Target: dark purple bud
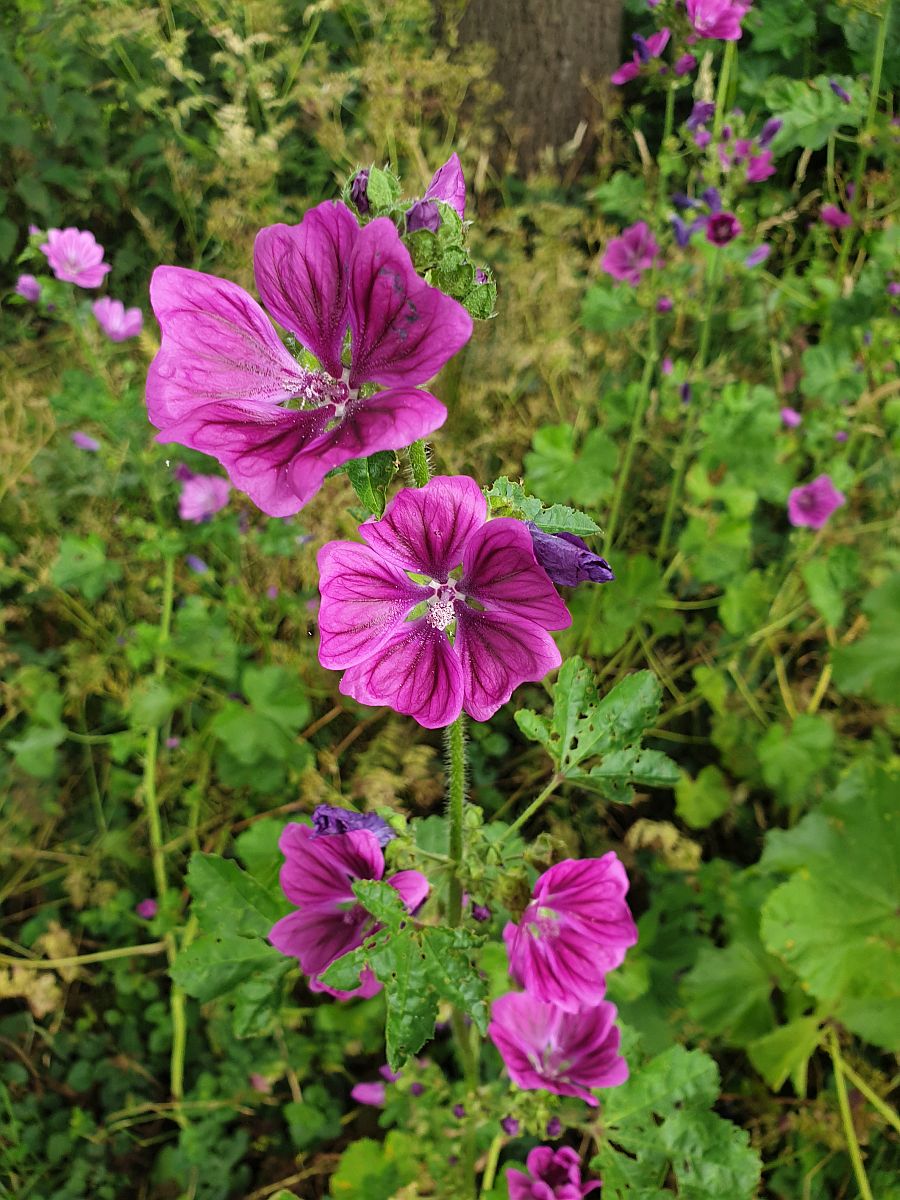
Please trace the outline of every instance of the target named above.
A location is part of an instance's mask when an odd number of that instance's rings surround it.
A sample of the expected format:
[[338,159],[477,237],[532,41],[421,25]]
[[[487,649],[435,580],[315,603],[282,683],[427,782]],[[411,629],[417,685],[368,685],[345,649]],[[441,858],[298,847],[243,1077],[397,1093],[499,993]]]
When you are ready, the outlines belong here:
[[574,587],[583,582],[603,583],[611,581],[616,577],[606,560],[592,552],[582,539],[570,533],[548,534],[531,522],[525,522],[531,534],[536,559],[554,583],[561,586]]
[[871,331],[866,331],[863,336],[863,341],[866,346],[871,346],[873,339],[873,335]]
[[452,1111],[453,1115],[458,1119],[463,1119],[467,1113],[463,1104],[459,1103],[453,1106]]
[[517,1135],[519,1130],[519,1121],[512,1117],[506,1117],[501,1120],[500,1124],[502,1129],[508,1136],[513,1137]]
[[382,848],[395,838],[396,834],[386,822],[376,814],[372,813],[361,814],[351,810],[328,805],[320,805],[314,810],[313,817],[314,831],[310,838],[314,839],[324,836],[340,835],[359,830],[367,830],[374,834]]
[[651,52],[646,40],[643,36],[635,32],[632,36],[632,40],[635,46],[636,52],[641,62],[646,63],[650,61],[651,56]]
[[158,909],[158,902],[152,898],[147,898],[140,901],[135,907],[135,911],[140,918],[147,920],[151,920],[157,915]]
[[777,118],[770,118],[764,125],[761,132],[758,141],[759,148],[765,148],[772,142],[777,134],[783,126],[783,122]]
[[834,440],[840,443],[845,443],[848,439],[848,433],[842,430],[835,432],[834,436]]
[[846,104],[851,104],[851,97],[849,93],[834,80],[829,80],[829,86],[835,95]]
[[430,199],[422,199],[416,201],[406,213],[406,224],[407,232],[411,233],[425,229],[435,234],[441,227],[441,216],[437,201]]
[[491,910],[486,906],[478,904],[472,904],[472,915],[474,919],[480,922],[484,922],[491,919]]
[[424,1085],[417,1081],[411,1084],[409,1090],[410,1095],[417,1097],[421,1096],[425,1090]]
[[485,284],[488,280],[488,276],[485,270],[481,268],[476,268],[475,277],[477,284]]
[[553,1138],[559,1137],[562,1131],[562,1125],[560,1119],[554,1115],[547,1124],[546,1129],[546,1133],[548,1137]]
[[731,126],[725,125],[721,131],[720,138],[723,142],[727,142],[731,138],[732,134],[732,130]]
[[737,218],[731,212],[715,212],[709,218],[706,225],[706,236],[708,241],[717,246],[723,246],[728,244],[741,233],[741,225]]
[[686,126],[689,131],[694,132],[712,118],[715,112],[715,106],[713,102],[696,101],[690,115],[686,122]]
[[679,394],[682,404],[686,405],[690,404],[692,396],[692,389],[689,383],[685,382],[680,385],[679,390]]
[[709,187],[701,193],[701,198],[709,209],[711,213],[718,213],[721,209],[721,196],[717,188],[713,187]]
[[188,482],[194,478],[194,473],[185,464],[177,464],[173,471],[173,476],[175,480],[182,482]]
[[692,209],[695,205],[695,201],[684,193],[678,192],[672,195],[672,202],[675,207],[681,211],[686,211]]
[[351,184],[350,191],[350,198],[359,213],[364,216],[370,212],[370,206],[367,194],[367,188],[369,176],[369,169],[363,169],[356,174]]

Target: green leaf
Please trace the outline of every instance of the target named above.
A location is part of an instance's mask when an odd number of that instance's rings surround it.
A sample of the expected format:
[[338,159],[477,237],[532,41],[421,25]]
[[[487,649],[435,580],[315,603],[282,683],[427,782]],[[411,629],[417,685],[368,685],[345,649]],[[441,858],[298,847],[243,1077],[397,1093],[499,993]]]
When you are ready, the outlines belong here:
[[401,189],[399,181],[393,173],[374,166],[369,169],[366,191],[366,196],[372,209],[378,211],[389,209],[400,199]]
[[279,666],[270,665],[261,667],[250,666],[245,669],[242,679],[242,689],[254,711],[272,721],[288,735],[293,735],[310,720],[311,706],[302,683],[288,670]]
[[751,1063],[774,1091],[780,1090],[789,1077],[798,1096],[805,1096],[808,1062],[821,1041],[821,1020],[816,1017],[805,1017],[790,1022],[750,1042],[746,1048]]
[[399,1189],[421,1175],[421,1146],[417,1138],[393,1129],[381,1143],[366,1138],[355,1141],[343,1152],[339,1165],[329,1182],[329,1193],[333,1200],[393,1200]]
[[[338,1138],[342,1129],[340,1106],[322,1084],[314,1083],[303,1087],[303,1101],[292,1101],[283,1107],[282,1112],[288,1126],[292,1142],[298,1151],[304,1151],[320,1143]],[[284,1193],[292,1200],[298,1200],[294,1193]]]
[[66,732],[62,725],[48,728],[36,726],[30,726],[21,737],[10,739],[8,744],[16,765],[28,774],[37,779],[49,779],[53,777],[57,764],[56,748],[65,740]]
[[774,588],[771,581],[759,571],[752,570],[727,585],[725,594],[720,603],[719,611],[722,622],[728,632],[736,636],[750,632],[760,627],[764,622],[774,597]]
[[577,448],[575,429],[567,423],[540,427],[533,436],[533,449],[525,455],[526,483],[530,489],[559,501],[569,501],[585,507],[597,506],[611,491],[618,455],[617,445],[598,426],[590,430]]
[[584,297],[581,313],[581,322],[588,331],[607,333],[616,332],[631,326],[641,317],[641,308],[632,294],[624,289],[595,285],[587,290]]
[[208,602],[196,595],[187,598],[175,614],[173,634],[167,645],[166,652],[168,657],[181,664],[230,682],[236,678],[240,653],[229,626],[227,614],[221,607],[210,611]]
[[807,348],[802,355],[803,373],[801,377],[801,388],[806,396],[837,408],[856,401],[866,389],[865,375],[857,369],[855,357],[846,347],[828,341]]
[[153,678],[138,682],[131,694],[129,705],[129,713],[132,725],[136,728],[146,728],[160,725],[171,715],[179,700],[178,696],[161,680]]
[[711,1112],[694,1112],[678,1111],[668,1118],[660,1128],[660,1140],[665,1148],[678,1183],[678,1195],[684,1200],[719,1200],[723,1197],[754,1197],[760,1179],[761,1165],[758,1153],[751,1148],[747,1131]]
[[722,1037],[731,1044],[742,1046],[772,1029],[775,1023],[771,994],[777,978],[771,962],[764,953],[747,943],[738,941],[722,949],[706,946],[700,950],[696,963],[683,981],[682,989],[690,1019],[699,1026],[706,1037]]
[[857,641],[849,645],[836,647],[832,653],[835,686],[844,694],[868,694],[877,701],[887,704],[895,703],[900,692],[900,621],[896,618],[900,607],[900,572],[892,576],[880,587],[868,593],[862,607],[869,619],[869,630]]
[[266,937],[274,923],[288,912],[288,906],[279,892],[267,892],[251,875],[241,870],[236,861],[198,852],[192,855],[188,867],[187,880],[193,899],[193,910],[203,930],[249,937]]
[[272,981],[286,972],[292,963],[261,938],[249,938],[227,933],[218,933],[201,936],[177,956],[170,970],[171,978],[190,995],[204,1003],[231,991],[245,980],[257,977],[264,972]]
[[786,804],[794,804],[807,796],[813,779],[821,779],[832,758],[835,739],[834,729],[824,717],[801,714],[794,721],[790,730],[777,724],[768,730],[758,746],[758,754],[764,780]]
[[391,451],[379,451],[365,458],[350,460],[345,467],[347,475],[359,499],[369,512],[379,517],[384,513],[387,490],[397,471],[397,461],[395,453]]
[[702,768],[694,780],[685,775],[681,776],[676,786],[676,812],[692,829],[704,829],[728,811],[731,805],[731,793],[723,773],[717,766],[711,764]]
[[842,592],[831,568],[829,560],[823,557],[810,560],[801,567],[801,575],[805,583],[811,604],[823,618],[828,626],[835,627],[839,626],[844,616],[845,606]]
[[117,563],[107,561],[106,542],[96,534],[91,534],[84,538],[66,536],[62,538],[58,556],[51,569],[51,578],[54,584],[63,589],[77,591],[89,601],[97,601],[111,584],[122,578],[122,567]]
[[528,495],[520,484],[511,482],[507,477],[499,477],[485,493],[493,516],[511,516],[531,522],[544,532],[554,534],[566,532],[584,537],[600,532],[600,527],[587,515],[568,506],[557,504],[547,507],[538,498]]
[[865,97],[862,89],[858,89],[849,106],[830,90],[829,76],[821,75],[812,80],[800,80],[773,76],[762,91],[767,108],[784,123],[776,138],[774,146],[777,157],[794,148],[817,149],[824,147],[829,137],[843,127],[858,127],[864,118]]

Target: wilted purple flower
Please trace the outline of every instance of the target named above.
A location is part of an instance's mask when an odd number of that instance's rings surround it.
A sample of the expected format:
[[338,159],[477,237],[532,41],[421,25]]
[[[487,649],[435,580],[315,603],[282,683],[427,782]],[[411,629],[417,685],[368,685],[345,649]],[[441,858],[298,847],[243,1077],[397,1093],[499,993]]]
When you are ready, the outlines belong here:
[[101,446],[99,441],[82,431],[73,431],[70,436],[72,443],[79,449],[90,452],[96,452],[100,450]]
[[633,286],[639,284],[642,273],[661,264],[659,248],[646,222],[641,221],[626,228],[620,236],[612,239],[606,249],[600,264],[602,269],[616,280],[629,283]]
[[674,367],[673,360],[668,356],[663,358],[661,365],[661,371],[663,375],[668,376],[672,374]]
[[768,243],[763,243],[753,249],[746,257],[744,261],[746,266],[750,268],[757,266],[766,261],[771,252],[771,247]]
[[574,587],[583,582],[605,583],[614,580],[615,576],[607,561],[591,551],[583,539],[570,533],[549,534],[541,530],[532,522],[525,522],[531,534],[535,557],[554,583],[561,586]]
[[613,84],[618,86],[624,84],[640,75],[641,67],[652,59],[660,57],[670,38],[670,32],[669,28],[664,28],[645,39],[639,34],[632,35],[636,48],[632,56],[632,60],[621,65],[610,77]]
[[418,1097],[424,1094],[425,1088],[421,1082],[415,1081],[410,1084],[409,1090],[410,1096]]
[[768,147],[783,126],[783,120],[774,117],[767,120],[764,124],[758,139],[758,144],[760,148]]
[[33,223],[28,224],[28,233],[29,237],[39,236],[43,236],[43,230],[39,227]]
[[458,155],[454,152],[448,159],[434,174],[423,198],[425,200],[443,201],[456,211],[461,220],[465,218],[466,188],[464,176]]
[[558,1116],[552,1116],[548,1122],[546,1128],[546,1136],[553,1138],[559,1137],[562,1132],[562,1124]]
[[517,925],[511,922],[504,929],[511,975],[531,995],[570,1012],[599,1003],[605,993],[605,975],[624,961],[626,949],[637,942],[637,931],[625,898],[629,886],[626,872],[614,851],[598,859],[567,859],[546,870],[535,882],[532,899]]
[[442,219],[437,203],[430,199],[421,199],[414,202],[406,214],[406,224],[407,232],[411,233],[425,229],[435,234],[441,227]]
[[[269,941],[284,954],[297,958],[302,971],[313,979],[314,990],[325,990],[339,997],[367,997],[375,994],[381,987],[368,970],[362,976],[360,989],[341,994],[315,980],[337,959],[358,947],[377,927],[371,915],[358,902],[351,887],[353,880],[383,880],[385,869],[384,855],[377,836],[366,829],[317,838],[309,827],[291,823],[286,826],[278,843],[286,859],[280,873],[280,885],[287,899],[300,907],[277,922],[269,932]],[[385,881],[397,891],[410,913],[423,904],[430,888],[427,879],[419,872],[407,869]]]
[[501,1129],[510,1137],[514,1137],[519,1133],[520,1123],[516,1118],[507,1116],[500,1120]]
[[45,255],[56,278],[84,288],[98,287],[111,267],[102,261],[104,253],[103,247],[97,243],[94,234],[72,227],[61,230],[51,228],[47,234],[47,241],[39,247]]
[[750,0],[692,0],[686,0],[687,15],[696,33],[701,37],[720,40],[738,40],[741,36],[741,22],[751,6]]
[[845,504],[847,498],[836,489],[829,475],[822,474],[808,484],[791,490],[788,501],[788,515],[790,523],[796,527],[802,526],[818,529],[822,528],[835,510]]
[[696,132],[700,127],[704,125],[714,116],[715,110],[715,104],[707,101],[695,101],[690,115],[685,123],[687,129],[691,132]]
[[546,1090],[556,1094],[579,1097],[594,1108],[598,1102],[588,1089],[616,1086],[628,1078],[627,1064],[618,1052],[620,1035],[615,1023],[616,1006],[604,1001],[592,1007],[571,1012],[537,999],[525,992],[504,994],[494,1001],[488,1034],[498,1049],[513,1082],[523,1090]]
[[689,210],[695,207],[695,201],[690,197],[684,193],[680,192],[676,192],[671,197],[673,205],[681,211]]
[[41,285],[34,275],[28,274],[23,274],[18,277],[14,290],[17,294],[30,302],[35,303],[39,300],[41,293]]
[[190,478],[183,482],[179,500],[179,514],[182,520],[194,522],[198,524],[209,519],[227,505],[231,489],[228,480],[218,476],[192,474]]
[[656,303],[656,310],[660,313],[669,313],[674,307],[672,299],[667,296],[660,296]]
[[[472,319],[461,305],[419,278],[391,220],[378,217],[362,229],[344,204],[326,202],[309,211],[298,226],[270,225],[257,235],[254,252],[257,287],[272,316],[318,358],[322,368],[313,371],[301,366],[287,351],[259,305],[237,285],[199,272],[166,266],[157,267],[151,281],[151,300],[162,329],[162,347],[151,364],[147,384],[148,412],[162,442],[177,442],[210,454],[224,465],[234,485],[247,492],[256,505],[271,517],[295,514],[319,489],[329,471],[351,459],[406,445],[438,428],[447,416],[443,404],[418,386],[431,378],[471,335]],[[348,327],[352,335],[351,366],[344,368],[341,353]],[[368,381],[387,388],[374,395],[363,394]],[[300,398],[304,407],[281,407]]]
[[791,407],[785,406],[780,409],[780,414],[782,422],[787,428],[797,428],[802,422],[802,417],[801,413]]
[[682,77],[692,71],[697,65],[697,59],[693,54],[685,53],[678,58],[674,64],[673,68],[674,74],[678,77]]
[[488,280],[488,274],[483,268],[476,268],[475,275],[476,284],[485,284]]
[[384,1083],[375,1081],[356,1084],[351,1090],[351,1098],[359,1104],[377,1107],[383,1107],[386,1099],[386,1091]]
[[820,218],[822,222],[835,229],[848,227],[853,224],[851,215],[843,211],[837,206],[833,204],[826,204],[820,210]]
[[393,1083],[399,1080],[402,1076],[402,1072],[396,1072],[392,1070],[388,1064],[384,1064],[379,1069],[379,1073],[384,1080],[388,1083]]
[[123,302],[107,297],[103,297],[92,304],[92,310],[102,330],[111,341],[120,342],[136,336],[141,332],[143,321],[143,314],[137,306],[126,310]]
[[156,899],[152,898],[145,898],[139,902],[135,907],[136,914],[143,919],[150,920],[154,918],[158,912],[158,903]]
[[735,215],[729,212],[719,212],[711,214],[706,223],[706,236],[708,241],[717,246],[723,246],[728,244],[741,233],[741,225]]
[[369,175],[369,168],[358,171],[351,182],[349,195],[352,202],[360,214],[364,216],[369,214],[370,206],[367,194],[367,190]]
[[[489,719],[522,682],[539,680],[562,660],[548,631],[567,627],[572,620],[543,568],[537,563],[529,531],[515,518],[487,519],[487,505],[480,488],[470,477],[435,477],[422,489],[404,489],[391,500],[381,520],[364,522],[358,529],[367,544],[333,541],[318,554],[321,596],[319,661],[327,669],[345,670],[339,690],[366,705],[388,705],[428,728],[443,727],[456,719],[462,709],[479,722]],[[408,619],[418,606],[425,605],[423,616]],[[426,577],[427,585],[412,580],[409,573]]]
[[711,140],[711,133],[705,129],[700,129],[693,135],[696,146],[700,149],[705,149],[709,144]]
[[202,574],[208,572],[209,568],[207,563],[194,554],[189,554],[185,556],[185,561],[190,570],[198,574]]
[[829,85],[834,94],[842,101],[846,104],[851,104],[851,96],[842,86],[832,79],[833,80],[829,80]]
[[847,431],[843,430],[837,430],[834,435],[834,441],[841,443],[845,443],[848,439],[848,435]]
[[509,1200],[579,1200],[601,1186],[599,1181],[582,1183],[580,1158],[572,1147],[563,1147],[555,1151],[549,1146],[539,1146],[531,1150],[526,1159],[527,1174],[511,1168],[507,1173]]
[[323,837],[343,834],[358,830],[366,830],[374,835],[382,849],[397,836],[389,824],[375,813],[359,813],[353,810],[323,804],[316,807],[313,813],[313,831],[309,835],[312,840]]
[[705,222],[701,219],[688,224],[684,219],[676,215],[670,219],[670,223],[675,239],[677,245],[682,248],[687,247],[694,232],[703,226]]

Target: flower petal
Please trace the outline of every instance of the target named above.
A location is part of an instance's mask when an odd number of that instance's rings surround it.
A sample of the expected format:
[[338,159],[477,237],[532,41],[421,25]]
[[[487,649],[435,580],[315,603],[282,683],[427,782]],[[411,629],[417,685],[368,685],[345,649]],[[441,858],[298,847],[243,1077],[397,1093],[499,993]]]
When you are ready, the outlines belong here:
[[462,710],[463,680],[461,666],[446,636],[423,619],[403,624],[371,658],[345,672],[340,687],[341,693],[369,705],[388,705],[398,712],[412,717],[425,728],[440,728],[452,723]]
[[409,912],[414,914],[427,898],[430,889],[430,885],[427,879],[421,872],[414,870],[406,870],[397,873],[387,880],[388,884],[397,891]]
[[332,542],[321,548],[317,558],[322,599],[318,616],[320,635],[319,661],[324,668],[344,669],[368,659],[387,640],[415,606],[432,595],[430,590],[413,584],[406,575],[368,546],[350,542]]
[[465,546],[460,591],[482,603],[490,611],[500,610],[538,624],[546,629],[562,629],[571,625],[571,616],[544,568],[538,564],[530,531],[522,522],[512,518],[495,518],[474,533]]
[[350,884],[353,879],[380,880],[384,872],[384,856],[377,837],[368,830],[359,830],[317,839],[309,826],[292,823],[285,826],[278,845],[286,859],[280,871],[280,885],[287,899],[306,908],[333,908],[348,901],[356,903]]
[[150,421],[162,430],[196,408],[216,401],[254,401],[274,406],[299,394],[307,375],[286,350],[259,305],[238,285],[203,273],[163,265],[154,271],[150,286],[151,303],[162,331],[162,344],[150,367],[146,392]]
[[550,670],[560,665],[562,656],[548,633],[535,624],[505,612],[477,611],[459,603],[456,607],[457,627],[454,648],[459,657],[465,683],[464,710],[476,721],[486,721],[511,697],[512,693],[522,682],[540,680]]
[[461,219],[465,218],[466,187],[459,156],[454,152],[448,159],[435,173],[424,196],[425,199],[435,199],[445,202],[455,210]]
[[357,948],[363,942],[366,928],[372,921],[364,919],[351,921],[344,920],[346,915],[337,909],[302,908],[280,919],[270,930],[268,939],[272,945],[282,953],[298,959],[302,971],[308,975],[321,974],[339,957]]
[[360,534],[380,555],[403,569],[426,574],[444,583],[452,569],[461,563],[465,544],[487,520],[487,503],[477,483],[468,476],[436,476],[422,489],[404,489],[390,501],[381,520],[367,522],[360,527]]
[[395,450],[431,433],[443,424],[447,415],[445,406],[427,391],[413,388],[398,388],[388,390],[350,404],[343,421],[306,447],[296,456],[290,475],[293,489],[304,504],[319,489],[326,474],[334,468],[354,458],[366,457],[379,450]]
[[298,226],[279,224],[261,229],[254,244],[254,265],[257,288],[268,310],[281,325],[293,333],[319,360],[333,378],[341,378],[341,352],[348,321],[348,275],[354,247],[359,236],[358,224],[348,208],[341,203],[328,201],[308,211]]
[[372,381],[388,386],[422,384],[432,377],[471,337],[473,322],[461,304],[425,283],[417,274],[393,223],[387,218],[377,218],[360,232],[351,264],[349,317],[352,334],[351,389]]
[[187,413],[179,420],[165,426],[156,439],[161,443],[175,442],[212,455],[225,467],[233,484],[248,494],[255,504],[268,516],[281,517],[297,513],[309,497],[299,497],[292,485],[292,465],[305,448],[318,442],[333,410],[330,406],[308,411],[286,410],[264,402],[241,401],[206,404]]

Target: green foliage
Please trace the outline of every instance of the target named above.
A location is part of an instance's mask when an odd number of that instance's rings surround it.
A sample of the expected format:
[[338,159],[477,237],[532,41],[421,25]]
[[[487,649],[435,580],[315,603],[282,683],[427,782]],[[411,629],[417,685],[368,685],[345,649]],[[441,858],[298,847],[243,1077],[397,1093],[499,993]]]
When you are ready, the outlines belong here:
[[366,1138],[356,1141],[344,1151],[339,1165],[330,1182],[330,1194],[333,1200],[389,1200],[396,1195],[398,1189],[414,1180],[420,1173],[420,1149],[413,1138],[398,1131],[392,1131],[382,1144]]
[[878,701],[889,704],[894,702],[900,692],[900,633],[898,629],[897,614],[900,603],[900,574],[895,574],[890,579],[867,595],[862,606],[869,619],[869,630],[856,642],[835,648],[832,655],[836,685],[843,694],[868,694]]
[[815,150],[824,147],[830,136],[849,126],[858,126],[864,117],[866,96],[861,84],[856,86],[849,105],[840,100],[829,87],[829,76],[821,75],[810,81],[793,80],[775,76],[764,90],[764,98],[771,112],[782,120],[783,126],[776,138],[775,145],[777,152],[783,152],[795,148]]
[[595,506],[611,492],[614,472],[618,456],[616,446],[601,428],[592,428],[576,448],[577,437],[573,426],[565,424],[541,427],[533,434],[533,449],[525,455],[526,484],[528,488],[555,501],[569,501],[584,507]]
[[702,768],[694,780],[684,775],[676,785],[676,813],[690,826],[695,829],[704,829],[728,811],[731,805],[731,793],[724,775],[717,766],[711,764]]
[[391,451],[380,451],[364,459],[352,459],[346,466],[346,472],[356,493],[367,512],[379,517],[383,514],[386,503],[387,490],[397,471],[397,456]]
[[585,537],[600,532],[600,528],[589,516],[572,508],[559,504],[545,506],[542,501],[526,493],[522,485],[511,482],[507,477],[501,477],[494,482],[486,493],[492,514],[498,516],[511,516],[531,522],[544,532],[554,534],[565,532]]
[[108,561],[106,542],[97,535],[91,535],[86,538],[67,536],[62,539],[58,556],[51,570],[52,581],[58,587],[76,592],[92,602],[102,596],[111,585],[122,578],[122,567],[117,563]]

